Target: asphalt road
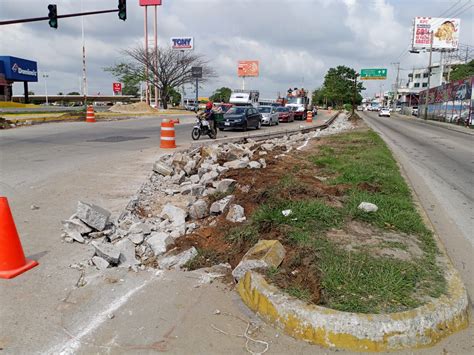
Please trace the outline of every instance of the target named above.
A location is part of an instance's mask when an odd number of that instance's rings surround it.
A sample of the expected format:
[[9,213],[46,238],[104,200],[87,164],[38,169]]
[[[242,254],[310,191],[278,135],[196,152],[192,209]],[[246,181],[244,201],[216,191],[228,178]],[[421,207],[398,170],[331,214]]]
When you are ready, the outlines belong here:
[[420,200],[451,258],[463,277],[471,297],[474,295],[473,267],[474,223],[474,135],[451,130],[433,124],[429,124],[394,114],[391,118],[377,117],[376,113],[359,113],[372,127],[381,133],[383,137],[395,153],[399,157],[405,172],[411,181]]
[[[68,266],[86,261],[93,255],[93,248],[87,245],[69,244],[61,242],[61,220],[69,218],[75,211],[78,199],[93,203],[110,210],[116,218],[151,172],[152,164],[160,154],[171,152],[159,148],[160,119],[143,117],[135,119],[88,124],[83,122],[53,123],[0,131],[0,195],[7,195],[26,256],[39,261],[39,266],[12,280],[0,280],[0,349],[4,353],[99,353],[168,351],[172,353],[244,353],[243,344],[240,338],[221,336],[209,325],[214,324],[232,334],[242,334],[247,324],[232,316],[224,316],[219,319],[213,314],[216,308],[247,319],[245,308],[233,293],[231,297],[219,284],[203,285],[185,273],[165,273],[157,277],[154,272],[133,273],[119,268],[102,273],[86,273],[86,287],[77,288],[76,283],[82,272]],[[272,347],[284,354],[295,348],[298,353],[313,353],[315,348],[282,335],[271,327],[264,327],[261,336],[272,339]],[[182,123],[176,126],[177,148],[186,148],[191,142],[192,116],[181,116]],[[306,123],[294,122],[256,131],[242,132],[218,132],[218,138],[252,134],[295,128]],[[316,120],[317,124],[330,116],[321,113]],[[35,204],[39,209],[30,209]]]

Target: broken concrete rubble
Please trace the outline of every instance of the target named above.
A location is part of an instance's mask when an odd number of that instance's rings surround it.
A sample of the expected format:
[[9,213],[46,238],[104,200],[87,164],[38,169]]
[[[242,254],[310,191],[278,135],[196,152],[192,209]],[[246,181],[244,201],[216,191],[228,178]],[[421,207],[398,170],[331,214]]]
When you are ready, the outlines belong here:
[[173,172],[173,171],[172,167],[166,165],[160,162],[155,162],[153,168],[153,169],[155,172],[164,176],[168,176],[172,174]]
[[224,212],[230,203],[234,198],[233,194],[221,199],[217,201],[212,204],[210,209],[210,213],[215,215],[219,214],[224,213]]
[[229,211],[226,217],[227,220],[236,223],[240,223],[245,221],[246,219],[244,211],[244,209],[241,205],[233,204],[229,206]]
[[208,205],[206,201],[201,199],[202,200],[198,200],[190,207],[189,214],[192,219],[201,219],[206,217],[210,214],[209,213]]
[[99,231],[104,230],[109,220],[111,213],[100,207],[95,205],[86,203],[78,200],[77,210],[76,214],[78,218],[91,227]]
[[158,260],[159,268],[162,269],[179,269],[184,266],[184,265],[195,257],[196,257],[198,253],[196,247],[191,247],[191,248],[180,253],[179,254],[166,256],[166,255]]
[[159,232],[155,232],[151,234],[151,236],[147,240],[148,245],[149,245],[156,256],[163,255],[166,251],[168,246],[172,244],[174,240],[170,234],[169,233]]
[[120,252],[113,244],[109,243],[99,243],[94,241],[93,240],[92,245],[95,249],[95,254],[100,257],[101,257],[111,264],[115,265],[118,264],[120,256]]
[[232,190],[235,186],[237,182],[236,180],[232,179],[222,179],[224,180],[217,181],[215,186],[218,192],[225,193],[229,190]]

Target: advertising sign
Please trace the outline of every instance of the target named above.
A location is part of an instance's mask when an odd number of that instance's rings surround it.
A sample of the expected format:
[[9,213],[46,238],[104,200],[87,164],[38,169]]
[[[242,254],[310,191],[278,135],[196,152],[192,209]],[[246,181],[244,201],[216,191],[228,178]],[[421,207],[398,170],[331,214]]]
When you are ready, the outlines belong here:
[[385,80],[387,77],[387,69],[385,68],[378,68],[374,69],[361,69],[360,78],[362,80]]
[[38,80],[37,62],[20,58],[8,56],[0,56],[0,62],[3,62],[3,67],[4,71],[5,79],[11,81],[20,81],[37,82]]
[[244,61],[239,61],[238,64],[238,76],[241,77],[257,77],[259,74],[259,62],[257,61],[251,60],[248,60]]
[[122,92],[122,84],[120,83],[113,83],[113,92],[116,94]]
[[431,32],[433,32],[433,43],[432,48],[437,50],[442,49],[457,49],[459,42],[460,19],[437,18],[425,17],[416,17],[414,22],[413,37],[413,44],[412,42],[413,49],[425,49],[430,48],[430,44]]
[[193,50],[194,46],[194,41],[193,37],[172,37],[170,40],[171,44],[171,48],[174,50],[183,51]]
[[158,6],[162,5],[162,0],[139,0],[139,5],[142,6]]
[[191,69],[191,73],[193,78],[202,78],[202,67],[192,67]]

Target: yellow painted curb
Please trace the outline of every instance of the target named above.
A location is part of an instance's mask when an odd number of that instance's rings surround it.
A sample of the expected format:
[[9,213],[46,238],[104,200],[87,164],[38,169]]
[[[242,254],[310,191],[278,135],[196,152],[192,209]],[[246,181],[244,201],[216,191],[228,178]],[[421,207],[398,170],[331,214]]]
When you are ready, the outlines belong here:
[[465,288],[456,271],[451,265],[448,271],[447,279],[448,283],[448,294],[425,305],[409,311],[387,314],[366,314],[343,312],[305,303],[284,293],[274,286],[268,284],[262,276],[252,271],[247,272],[237,285],[237,291],[246,305],[267,320],[280,328],[293,337],[330,348],[339,348],[354,351],[361,351],[372,352],[419,348],[432,346],[447,336],[468,326],[468,300]]

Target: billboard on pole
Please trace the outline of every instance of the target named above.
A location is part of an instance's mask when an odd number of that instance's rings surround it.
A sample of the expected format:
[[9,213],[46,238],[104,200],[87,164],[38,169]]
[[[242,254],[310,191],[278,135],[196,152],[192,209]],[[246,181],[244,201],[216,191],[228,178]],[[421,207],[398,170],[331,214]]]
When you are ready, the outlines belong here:
[[387,69],[385,68],[378,68],[374,69],[361,69],[360,78],[362,80],[386,80],[387,78]]
[[162,5],[162,0],[140,0],[139,3],[140,6],[158,6]]
[[254,60],[244,60],[238,62],[238,76],[241,77],[257,77],[259,74],[259,62]]
[[414,21],[413,37],[413,41],[412,45],[413,49],[426,49],[430,47],[430,35],[433,31],[433,44],[432,46],[433,50],[450,49],[457,49],[459,42],[460,19],[437,18],[425,17],[416,17]]
[[194,45],[194,41],[193,37],[172,37],[170,40],[172,50],[184,51],[193,50]]

